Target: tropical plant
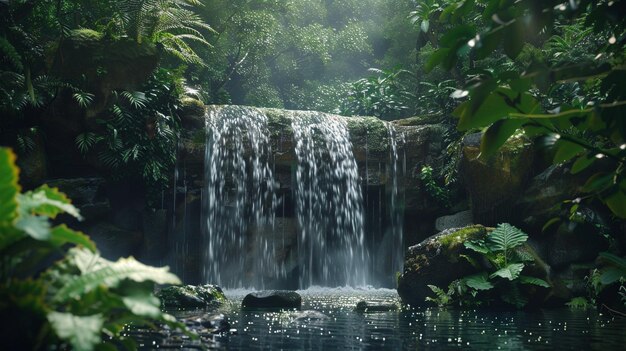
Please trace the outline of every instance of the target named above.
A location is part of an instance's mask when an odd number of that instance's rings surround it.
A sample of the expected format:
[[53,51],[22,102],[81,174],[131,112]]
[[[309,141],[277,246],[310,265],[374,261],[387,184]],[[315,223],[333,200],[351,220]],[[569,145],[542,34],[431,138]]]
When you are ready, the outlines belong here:
[[120,13],[123,28],[128,36],[140,43],[145,40],[162,44],[165,51],[185,62],[203,65],[204,61],[198,56],[191,43],[196,43],[206,46],[210,46],[202,31],[213,32],[212,28],[202,20],[193,8],[203,4],[198,0],[124,0],[119,2]]
[[426,297],[425,300],[432,302],[436,304],[440,307],[445,307],[449,305],[453,302],[454,296],[454,290],[451,284],[447,291],[440,288],[434,285],[426,285],[431,289],[435,295],[434,297]]
[[180,284],[179,279],[165,268],[156,268],[143,265],[132,258],[121,259],[115,262],[108,261],[100,257],[93,242],[85,234],[72,230],[63,224],[53,225],[50,221],[63,213],[81,219],[79,212],[65,195],[54,188],[44,186],[21,194],[18,182],[18,173],[13,152],[5,148],[0,148],[0,310],[4,324],[0,332],[0,341],[5,348],[38,349],[50,344],[62,348],[69,346],[75,350],[114,349],[123,345],[127,349],[135,349],[135,343],[123,333],[128,324],[153,326],[157,323],[165,323],[175,328],[185,328],[172,317],[161,312],[159,300],[152,295],[153,284]]
[[411,77],[410,72],[398,68],[391,70],[383,70],[371,68],[369,70],[373,74],[367,78],[363,78],[351,84],[350,90],[342,108],[342,114],[347,115],[358,115],[375,116],[383,119],[390,120],[396,119],[405,116],[406,113],[410,111],[409,104],[413,95],[407,87],[407,83],[403,76]]
[[[488,0],[482,1],[467,0],[450,3],[441,13],[439,20],[448,24],[450,29],[440,38],[438,49],[432,54],[425,66],[427,70],[439,65],[450,70],[467,61],[471,67],[477,60],[485,60],[500,55],[500,47],[509,59],[515,61],[504,70],[475,69],[467,78],[465,86],[455,96],[465,99],[453,113],[459,119],[458,128],[463,131],[475,128],[484,129],[480,152],[485,155],[493,154],[512,135],[520,128],[529,136],[543,139],[543,144],[553,149],[552,163],[556,164],[572,160],[572,174],[588,170],[593,174],[588,179],[581,201],[601,200],[617,217],[626,218],[626,125],[622,117],[626,108],[626,91],[623,87],[625,52],[623,48],[626,23],[625,17],[616,15],[626,9],[626,1],[540,1],[536,0],[510,1]],[[572,106],[569,99],[559,99],[546,103],[552,92],[575,82],[582,86],[595,87],[584,94],[592,98],[582,106]],[[565,24],[577,26],[582,23],[593,31],[588,35],[603,38],[599,45],[589,44],[585,55],[574,55],[565,47],[570,43],[581,44],[586,40],[563,28]],[[554,34],[548,41],[548,50],[539,53],[532,47]],[[593,134],[593,143],[581,138],[570,130]],[[480,16],[481,22],[462,22],[460,18]],[[541,57],[552,52],[553,57]],[[599,164],[610,164],[602,169]],[[520,55],[533,51],[532,55]]]
[[421,32],[425,33],[429,33],[431,21],[436,15],[442,11],[445,4],[442,3],[442,1],[434,0],[425,0],[419,2],[416,7],[416,10],[409,13],[409,18],[414,25],[418,26]]
[[425,188],[427,194],[435,200],[441,205],[447,208],[451,207],[451,194],[450,190],[437,184],[437,183],[433,174],[434,170],[431,166],[426,165],[422,167],[420,174],[420,178]]
[[593,286],[594,290],[594,295],[596,296],[603,290],[610,286],[618,285],[618,296],[626,309],[626,257],[620,257],[608,252],[601,252],[599,258],[603,266],[597,272],[596,284]]
[[572,309],[583,309],[583,310],[587,309],[592,305],[587,298],[583,297],[575,297],[565,304]]
[[[451,295],[462,305],[486,303],[491,303],[490,299],[494,297],[518,308],[524,307],[528,302],[521,289],[521,285],[532,285],[547,288],[551,285],[541,278],[522,274],[528,262],[534,261],[534,257],[524,244],[529,237],[523,231],[507,223],[502,223],[484,239],[466,241],[463,246],[481,255],[479,256],[488,263],[488,270],[467,276],[453,282],[448,289]],[[461,256],[466,259],[477,268],[481,267],[480,260],[468,255]],[[485,294],[492,290],[496,293]]]
[[420,86],[419,94],[417,98],[417,109],[422,114],[434,114],[447,115],[453,111],[455,101],[451,96],[453,92],[457,90],[455,87],[457,83],[455,80],[446,79],[435,83],[424,81],[419,82]]
[[100,162],[109,168],[115,178],[142,178],[150,188],[158,192],[167,186],[169,173],[175,162],[175,152],[179,128],[178,115],[181,108],[180,98],[183,88],[180,72],[159,68],[144,86],[142,91],[113,91],[114,100],[110,108],[109,118],[99,120],[102,129],[96,131],[82,133],[76,137],[75,144],[84,156],[96,154]]

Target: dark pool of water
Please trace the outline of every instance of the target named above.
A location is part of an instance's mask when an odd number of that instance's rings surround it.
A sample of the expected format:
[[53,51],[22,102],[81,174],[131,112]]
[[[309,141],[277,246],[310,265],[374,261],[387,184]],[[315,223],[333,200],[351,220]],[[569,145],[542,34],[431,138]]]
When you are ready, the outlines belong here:
[[[318,289],[299,291],[303,298],[303,310],[315,310],[329,317],[315,320],[304,318],[297,319],[297,312],[245,312],[240,310],[240,304],[247,291],[226,291],[231,302],[217,311],[227,315],[231,324],[232,332],[225,335],[203,335],[202,341],[192,341],[174,335],[166,338],[143,334],[141,342],[144,349],[196,349],[202,346],[210,349],[249,350],[427,350],[435,349],[524,350],[570,349],[583,350],[626,350],[626,319],[590,311],[563,309],[526,312],[520,311],[466,311],[436,308],[369,313],[354,312],[355,305],[362,300],[384,303],[398,303],[398,297],[395,290],[381,289]],[[216,311],[176,311],[176,316],[182,318]]]

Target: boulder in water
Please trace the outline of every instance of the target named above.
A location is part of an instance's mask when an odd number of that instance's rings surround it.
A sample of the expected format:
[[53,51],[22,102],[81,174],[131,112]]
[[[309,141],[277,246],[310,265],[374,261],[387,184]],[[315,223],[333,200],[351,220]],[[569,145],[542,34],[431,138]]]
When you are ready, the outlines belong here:
[[415,306],[421,306],[426,305],[425,298],[433,294],[428,285],[433,285],[447,287],[450,282],[476,272],[475,268],[466,260],[460,257],[463,253],[467,255],[468,251],[463,244],[466,240],[483,239],[488,233],[488,229],[480,225],[461,228],[449,229],[432,236],[420,243],[409,248],[405,256],[404,273],[399,277],[397,290],[403,302]]
[[272,291],[260,291],[251,293],[245,296],[242,302],[242,308],[247,309],[301,309],[302,299],[300,295],[295,291],[279,290]]
[[231,325],[228,320],[228,317],[220,313],[214,314],[206,314],[201,316],[193,317],[188,318],[183,320],[186,326],[191,329],[199,333],[209,333],[214,334],[229,333]]
[[226,299],[221,288],[217,286],[208,284],[206,285],[200,285],[196,286],[192,285],[172,286],[161,289],[157,294],[157,295],[161,300],[163,307],[197,308],[201,307],[221,305]]
[[394,303],[369,302],[367,301],[359,301],[356,306],[355,311],[363,313],[372,312],[379,312],[398,311],[398,305]]

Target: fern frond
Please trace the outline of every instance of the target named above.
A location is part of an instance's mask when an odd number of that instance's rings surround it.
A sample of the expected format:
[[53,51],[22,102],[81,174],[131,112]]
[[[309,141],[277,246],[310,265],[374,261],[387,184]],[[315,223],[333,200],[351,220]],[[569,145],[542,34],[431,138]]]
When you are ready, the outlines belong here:
[[507,223],[502,223],[491,233],[487,236],[487,245],[491,251],[504,253],[505,257],[508,259],[510,250],[526,242],[529,236],[519,229]]
[[9,40],[4,37],[0,37],[0,54],[5,57],[8,62],[11,63],[15,70],[19,71],[23,71],[24,67],[22,63],[22,59],[21,55],[17,52],[16,48],[9,42]]
[[17,136],[17,141],[16,139],[18,149],[20,152],[25,154],[30,152],[34,150],[36,146],[34,139],[30,136],[26,134],[22,133],[18,133]]
[[116,153],[114,153],[109,150],[103,150],[99,153],[98,157],[100,161],[101,162],[106,166],[113,169],[118,167],[119,165],[119,161]]
[[75,139],[76,146],[83,155],[93,148],[101,139],[96,134],[91,132],[86,132],[88,133],[83,133],[77,136]]
[[74,99],[78,102],[79,106],[83,108],[86,108],[93,103],[94,97],[94,95],[86,92],[77,92],[72,95]]
[[145,94],[145,93],[137,91],[130,92],[128,91],[123,91],[121,94],[132,106],[138,109],[141,108],[145,108],[147,101]]
[[174,35],[170,33],[165,33],[164,38],[161,42],[163,45],[165,51],[180,59],[185,62],[198,64],[204,66],[205,64],[203,61],[188,44],[181,39]]

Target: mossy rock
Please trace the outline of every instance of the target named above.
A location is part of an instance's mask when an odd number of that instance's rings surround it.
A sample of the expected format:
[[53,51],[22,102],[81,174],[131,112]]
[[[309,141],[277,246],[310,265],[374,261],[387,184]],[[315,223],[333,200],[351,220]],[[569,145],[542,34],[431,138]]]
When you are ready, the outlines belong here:
[[477,269],[460,255],[468,254],[469,250],[464,247],[463,243],[469,240],[483,239],[493,229],[478,225],[464,227],[445,230],[428,238],[415,246],[410,247],[405,257],[404,271],[398,280],[398,292],[403,302],[415,306],[421,306],[426,305],[425,297],[433,295],[428,285],[435,285],[441,287],[447,287],[452,281],[474,273]]
[[367,148],[370,153],[383,153],[388,152],[390,146],[389,143],[389,131],[385,122],[375,117],[346,117],[348,127],[352,141],[355,146],[365,147],[367,144]]
[[418,126],[428,124],[436,124],[441,123],[445,116],[438,114],[430,114],[428,115],[415,116],[398,120],[393,121],[394,124],[400,126]]
[[99,41],[104,37],[103,33],[90,29],[84,28],[77,29],[70,31],[69,38],[74,41],[83,42]]
[[181,103],[182,107],[180,115],[183,128],[190,130],[205,130],[205,123],[206,107],[202,101],[189,97],[185,97],[181,99]]
[[157,292],[157,296],[161,299],[162,306],[166,307],[189,308],[196,308],[220,305],[226,301],[226,298],[221,288],[215,285],[200,285],[196,286],[192,285],[174,286],[170,286],[162,289]]

